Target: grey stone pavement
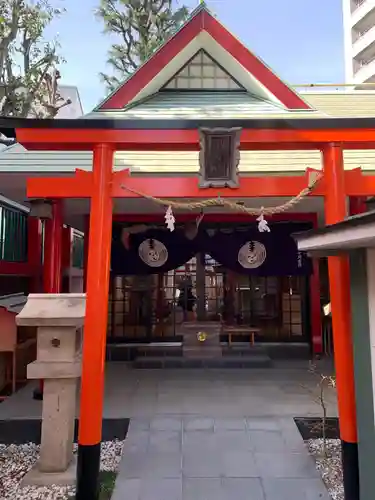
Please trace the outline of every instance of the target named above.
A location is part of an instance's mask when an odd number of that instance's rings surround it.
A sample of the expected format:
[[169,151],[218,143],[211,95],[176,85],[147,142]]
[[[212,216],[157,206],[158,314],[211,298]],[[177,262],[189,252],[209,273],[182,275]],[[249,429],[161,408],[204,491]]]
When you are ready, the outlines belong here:
[[[123,363],[108,363],[106,370],[106,385],[104,411],[104,418],[131,417],[129,432],[125,444],[113,500],[328,500],[328,495],[293,421],[293,417],[321,415],[321,409],[316,400],[318,378],[308,372],[308,362],[291,361],[276,364],[274,368],[258,369],[214,370],[133,370]],[[39,418],[41,413],[41,403],[32,400],[32,383],[0,405],[0,419]],[[335,391],[330,389],[326,397],[329,416],[337,415]],[[326,373],[331,368],[323,364],[320,371]]]
[[132,420],[112,500],[328,500],[328,495],[312,460],[292,420],[288,418],[266,417],[231,418],[221,417],[160,417],[150,418],[136,418]]
[[[320,407],[315,401],[317,379],[308,372],[307,363],[295,362],[272,369],[258,370],[184,371],[154,371],[139,374],[139,389],[136,397],[145,398],[153,408],[150,412],[143,406],[144,414],[132,417],[114,494],[113,500],[328,500],[328,494],[294,423],[293,416],[320,415]],[[327,402],[331,416],[336,414],[335,392],[327,393]]]

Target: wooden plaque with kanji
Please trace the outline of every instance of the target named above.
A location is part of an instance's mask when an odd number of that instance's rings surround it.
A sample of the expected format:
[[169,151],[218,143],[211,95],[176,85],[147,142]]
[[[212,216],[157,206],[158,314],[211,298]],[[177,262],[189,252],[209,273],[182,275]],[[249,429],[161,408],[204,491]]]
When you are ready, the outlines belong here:
[[241,129],[237,128],[225,129],[221,128],[211,129],[204,128],[200,130],[200,187],[204,188],[213,187],[238,187],[238,167],[240,159],[240,153],[239,149]]

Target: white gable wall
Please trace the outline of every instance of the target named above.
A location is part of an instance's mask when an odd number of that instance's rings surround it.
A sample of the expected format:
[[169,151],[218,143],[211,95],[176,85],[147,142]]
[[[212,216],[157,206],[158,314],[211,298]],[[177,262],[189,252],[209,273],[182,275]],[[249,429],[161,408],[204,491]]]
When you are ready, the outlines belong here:
[[252,75],[228,52],[206,32],[202,31],[174,58],[165,66],[160,71],[130,102],[131,105],[156,93],[168,83],[193,57],[202,48],[230,75],[251,94],[260,98],[271,101],[284,107],[278,99],[262,84]]

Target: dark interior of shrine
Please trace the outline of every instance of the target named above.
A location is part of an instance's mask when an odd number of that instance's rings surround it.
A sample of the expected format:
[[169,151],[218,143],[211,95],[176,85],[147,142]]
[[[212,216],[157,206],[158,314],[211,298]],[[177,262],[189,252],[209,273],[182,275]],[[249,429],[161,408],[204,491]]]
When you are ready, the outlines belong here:
[[[156,343],[181,342],[181,324],[191,321],[214,321],[226,325],[253,327],[256,331],[256,342],[305,343],[310,342],[310,287],[311,263],[309,258],[298,253],[292,235],[312,226],[308,223],[270,223],[271,232],[260,233],[256,224],[233,224],[207,223],[203,222],[199,227],[181,226],[170,232],[162,225],[145,226],[115,223],[113,230],[112,264],[109,299],[108,343]],[[226,342],[227,338],[223,330],[222,341]]]

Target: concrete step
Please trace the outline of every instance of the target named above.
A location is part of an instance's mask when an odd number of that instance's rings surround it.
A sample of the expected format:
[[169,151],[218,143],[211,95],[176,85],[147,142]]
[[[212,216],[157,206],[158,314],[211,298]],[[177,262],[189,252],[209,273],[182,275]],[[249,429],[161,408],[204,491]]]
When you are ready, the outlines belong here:
[[133,365],[134,368],[143,369],[160,369],[171,368],[175,369],[179,368],[183,369],[192,368],[214,368],[218,369],[233,368],[264,368],[272,366],[272,360],[266,355],[257,355],[255,356],[224,356],[220,358],[212,358],[200,359],[168,356],[170,357],[139,357],[134,360]]

